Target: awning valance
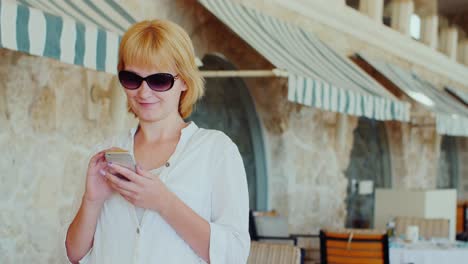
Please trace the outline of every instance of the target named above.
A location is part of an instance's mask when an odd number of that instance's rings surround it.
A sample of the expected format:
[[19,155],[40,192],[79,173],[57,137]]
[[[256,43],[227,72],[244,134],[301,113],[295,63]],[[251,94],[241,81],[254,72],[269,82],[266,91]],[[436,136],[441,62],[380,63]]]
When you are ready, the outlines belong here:
[[291,101],[325,110],[370,118],[380,120],[394,120],[409,121],[409,104],[398,100],[347,58],[336,53],[311,33],[306,31],[299,27],[229,0],[199,0],[206,8],[279,69],[286,70],[288,74],[288,99]]
[[449,87],[445,87],[445,90],[456,97],[462,102],[467,105],[468,105],[468,93],[455,88]]
[[407,95],[414,100],[424,106],[435,114],[436,118],[436,130],[440,134],[455,136],[468,136],[468,108],[457,101],[445,92],[436,88],[434,85],[423,79],[414,73],[403,69],[393,64],[387,63],[364,54],[357,54],[374,68],[386,77]]
[[120,36],[135,20],[121,7],[114,0],[94,1],[31,0],[0,0],[0,47],[23,52],[34,55],[48,57],[72,64],[83,66],[88,68],[111,73],[116,73],[117,58]]

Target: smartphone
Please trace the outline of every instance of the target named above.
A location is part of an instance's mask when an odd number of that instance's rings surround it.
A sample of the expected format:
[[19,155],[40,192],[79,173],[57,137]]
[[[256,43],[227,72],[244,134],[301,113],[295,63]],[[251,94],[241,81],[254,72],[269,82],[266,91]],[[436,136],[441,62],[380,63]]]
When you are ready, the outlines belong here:
[[[127,168],[135,172],[136,172],[136,163],[133,157],[129,152],[113,151],[108,151],[110,152],[105,152],[105,158],[107,162],[111,162]],[[120,174],[115,175],[120,178],[128,181],[128,179],[124,176]]]

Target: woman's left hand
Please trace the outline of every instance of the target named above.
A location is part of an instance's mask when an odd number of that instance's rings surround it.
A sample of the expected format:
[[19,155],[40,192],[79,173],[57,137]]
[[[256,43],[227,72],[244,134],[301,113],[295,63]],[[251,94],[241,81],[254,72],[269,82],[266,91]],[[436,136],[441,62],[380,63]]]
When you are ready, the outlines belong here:
[[129,181],[124,180],[109,172],[107,172],[105,176],[109,181],[112,188],[123,196],[129,202],[138,207],[149,209],[159,212],[167,208],[171,192],[158,177],[154,177],[151,173],[136,166],[136,173],[124,167],[114,163],[109,163],[108,166],[114,171],[126,177]]

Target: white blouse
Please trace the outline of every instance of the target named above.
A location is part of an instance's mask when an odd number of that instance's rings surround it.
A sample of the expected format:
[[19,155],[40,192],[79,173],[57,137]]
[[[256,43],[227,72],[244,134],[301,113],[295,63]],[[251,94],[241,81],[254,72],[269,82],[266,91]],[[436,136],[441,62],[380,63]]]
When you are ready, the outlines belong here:
[[[166,164],[159,177],[179,198],[210,224],[210,241],[209,254],[210,262],[214,264],[229,263],[246,263],[250,248],[250,239],[248,231],[248,215],[249,207],[247,181],[242,159],[237,147],[225,134],[219,131],[199,128],[192,122],[183,129],[175,151]],[[157,212],[145,209],[140,223],[134,206],[115,192],[105,203],[98,221],[95,233],[93,246],[80,263],[114,264],[143,263],[205,263]],[[113,146],[128,149],[133,155],[133,145],[136,128],[132,128],[130,132],[113,138],[100,145],[101,150]],[[152,170],[154,177],[159,176]]]

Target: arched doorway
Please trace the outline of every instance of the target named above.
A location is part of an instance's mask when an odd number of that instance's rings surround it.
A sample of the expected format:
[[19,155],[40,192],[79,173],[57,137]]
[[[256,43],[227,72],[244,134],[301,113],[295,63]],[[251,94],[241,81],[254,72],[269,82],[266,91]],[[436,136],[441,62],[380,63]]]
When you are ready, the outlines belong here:
[[[261,131],[260,123],[253,102],[246,85],[241,78],[206,78],[206,92],[204,97],[196,106],[195,110],[190,119],[197,123],[200,127],[219,130],[223,131],[226,134],[236,143],[242,156],[246,171],[249,190],[249,196],[250,208],[256,210],[267,210],[267,174],[265,161],[263,137]],[[234,66],[220,55],[208,55],[203,58],[203,65],[202,70],[237,70]]]
[[[350,162],[345,174],[349,182],[348,186],[346,227],[353,228],[369,228],[373,227],[374,202],[374,192],[375,188],[391,188],[391,174],[390,159],[385,128],[384,123],[365,118],[360,118],[357,127],[354,132],[354,141],[351,153]],[[368,183],[372,182],[373,187],[370,193],[360,188],[365,193],[360,193],[359,185],[364,186],[363,181]]]
[[443,136],[442,139],[439,160],[438,165],[437,188],[442,189],[453,188],[457,189],[458,183],[458,155],[456,145],[456,137],[447,136]]

